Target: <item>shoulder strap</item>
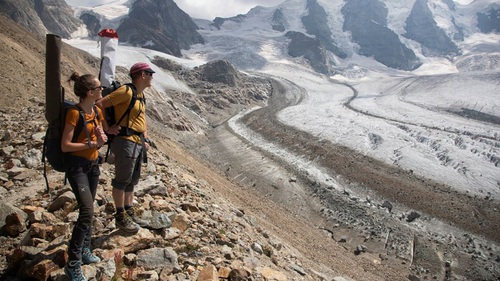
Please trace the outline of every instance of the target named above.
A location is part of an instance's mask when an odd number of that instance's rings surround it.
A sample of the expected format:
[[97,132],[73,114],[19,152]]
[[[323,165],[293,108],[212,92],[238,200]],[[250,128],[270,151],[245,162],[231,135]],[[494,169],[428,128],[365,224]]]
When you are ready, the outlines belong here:
[[94,115],[93,121],[96,127],[98,125],[96,121],[96,118],[98,122],[100,121],[100,117],[99,112],[96,105],[94,103],[93,107],[94,113],[95,111],[95,117]]
[[[73,135],[72,142],[76,142],[78,137],[83,129],[84,129],[86,134],[89,147],[91,146],[91,143],[90,134],[87,128],[87,122],[85,118],[84,112],[78,105],[74,105],[74,109],[75,108],[78,110],[79,114],[79,119],[75,128]],[[98,114],[97,112],[96,110],[96,114]]]
[[96,117],[99,122],[100,119],[99,112],[96,105],[94,103],[93,107],[94,111],[96,114],[95,119]]
[[[138,98],[137,97],[137,90],[133,84],[132,83],[128,83],[124,85],[126,86],[126,92],[128,92],[130,88],[131,90],[132,88],[132,96],[129,105],[127,109],[119,119],[119,120],[115,123],[119,125],[123,120],[126,117],[124,116],[129,116],[130,112]],[[141,100],[142,102],[142,99]]]

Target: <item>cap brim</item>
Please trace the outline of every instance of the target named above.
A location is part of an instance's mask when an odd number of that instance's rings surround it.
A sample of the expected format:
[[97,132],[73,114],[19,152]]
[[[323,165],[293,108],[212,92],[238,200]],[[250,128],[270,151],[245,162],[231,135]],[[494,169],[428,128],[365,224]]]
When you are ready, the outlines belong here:
[[154,73],[156,72],[151,69],[147,69],[143,71],[145,71],[150,73]]

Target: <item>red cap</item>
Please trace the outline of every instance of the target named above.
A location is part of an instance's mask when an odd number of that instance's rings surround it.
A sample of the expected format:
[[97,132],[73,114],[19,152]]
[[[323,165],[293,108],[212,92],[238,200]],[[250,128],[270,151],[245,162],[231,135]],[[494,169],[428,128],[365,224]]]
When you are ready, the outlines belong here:
[[118,36],[117,32],[113,29],[102,29],[98,34],[99,36],[104,37],[114,38],[118,38]]
[[147,63],[140,62],[135,64],[130,68],[130,74],[133,74],[142,71],[150,72],[151,73],[155,73],[155,71],[153,71]]

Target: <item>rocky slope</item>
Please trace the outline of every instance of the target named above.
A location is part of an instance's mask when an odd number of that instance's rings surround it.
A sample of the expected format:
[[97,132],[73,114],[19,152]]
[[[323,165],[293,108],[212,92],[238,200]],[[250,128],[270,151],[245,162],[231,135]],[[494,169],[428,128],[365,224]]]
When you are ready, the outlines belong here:
[[26,27],[32,32],[41,36],[43,36],[47,33],[52,33],[57,34],[64,38],[70,38],[71,34],[76,31],[83,22],[74,17],[72,8],[63,0],[32,1],[28,0],[5,0],[0,2],[0,14],[1,14]]
[[158,1],[145,0],[141,1],[136,1],[133,5],[130,13],[123,21],[117,29],[121,41],[128,42],[133,45],[160,51],[164,53],[170,54],[181,57],[181,49],[188,49],[192,44],[204,43],[204,39],[197,31],[198,27],[194,23],[191,18],[176,5],[174,1],[170,0],[158,2]]

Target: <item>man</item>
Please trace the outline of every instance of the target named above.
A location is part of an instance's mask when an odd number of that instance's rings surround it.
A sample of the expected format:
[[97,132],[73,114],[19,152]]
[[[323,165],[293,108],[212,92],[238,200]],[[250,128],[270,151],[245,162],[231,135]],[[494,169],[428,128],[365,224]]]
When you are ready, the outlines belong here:
[[[104,110],[110,106],[114,106],[115,119],[118,124],[110,125],[107,132],[110,135],[115,135],[110,145],[111,150],[114,155],[115,171],[115,176],[112,182],[113,189],[112,194],[116,209],[115,218],[116,227],[130,233],[135,233],[139,231],[141,224],[144,228],[146,222],[137,217],[133,204],[134,198],[134,188],[137,184],[139,180],[141,172],[141,165],[149,147],[149,142],[147,132],[144,90],[151,86],[154,72],[147,63],[140,62],[133,65],[130,70],[130,76],[132,80],[132,84],[124,85],[115,91],[95,103]],[[132,101],[135,90],[137,98],[134,103]],[[129,105],[132,106],[128,112]]]

